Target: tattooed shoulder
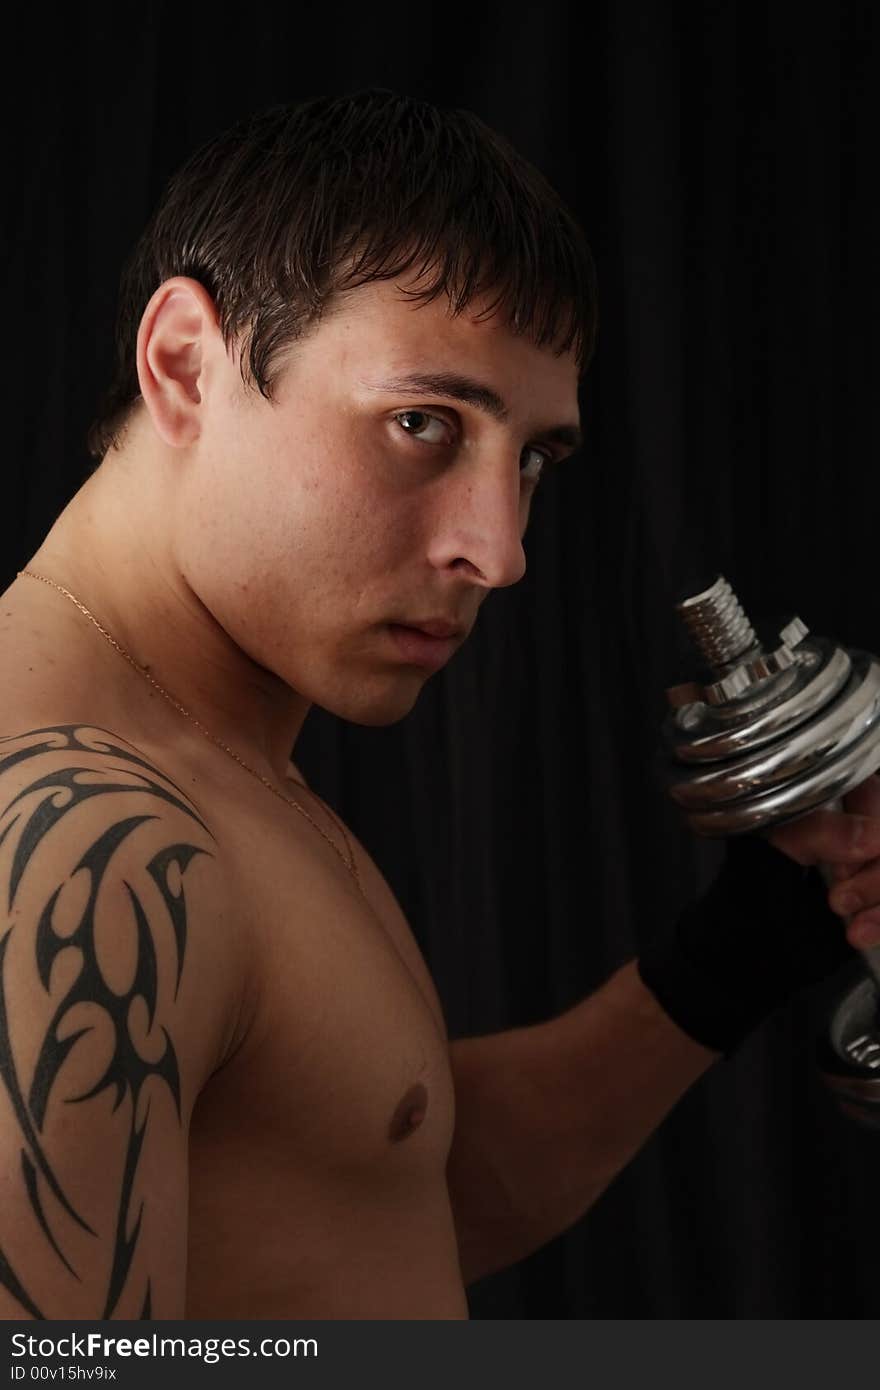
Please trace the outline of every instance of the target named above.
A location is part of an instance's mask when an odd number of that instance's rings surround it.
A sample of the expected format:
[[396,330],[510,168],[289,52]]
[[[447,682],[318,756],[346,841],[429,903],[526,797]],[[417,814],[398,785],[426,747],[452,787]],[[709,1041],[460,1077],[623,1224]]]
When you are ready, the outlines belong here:
[[82,725],[61,725],[0,737],[0,1185],[0,1309],[7,1318],[181,1317],[185,1292],[187,1122],[196,1094],[216,1065],[227,1010],[225,958],[230,932],[214,882],[219,849],[209,824],[189,795],[128,740],[110,731]]

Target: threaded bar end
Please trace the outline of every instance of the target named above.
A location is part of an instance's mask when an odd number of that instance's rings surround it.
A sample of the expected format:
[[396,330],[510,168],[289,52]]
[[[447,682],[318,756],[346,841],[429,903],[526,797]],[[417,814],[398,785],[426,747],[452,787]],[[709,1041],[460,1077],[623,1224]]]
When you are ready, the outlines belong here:
[[722,575],[710,588],[685,600],[677,606],[690,636],[709,667],[718,675],[747,652],[759,646],[759,641],[730,585]]

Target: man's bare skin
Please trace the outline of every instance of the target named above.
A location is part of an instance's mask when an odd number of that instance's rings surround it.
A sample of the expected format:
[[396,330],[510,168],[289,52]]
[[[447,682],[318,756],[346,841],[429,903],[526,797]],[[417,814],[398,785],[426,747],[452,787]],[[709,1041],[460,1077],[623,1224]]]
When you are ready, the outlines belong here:
[[[714,1056],[670,1021],[628,962],[593,996],[547,1024],[448,1045],[441,1006],[414,938],[379,871],[355,844],[363,894],[325,835],[210,741],[148,683],[144,671],[272,784],[297,798],[344,855],[339,829],[289,761],[312,702],[360,724],[388,724],[406,715],[435,666],[394,629],[446,618],[464,641],[488,592],[522,577],[522,542],[539,467],[573,448],[577,430],[577,365],[482,315],[483,303],[453,317],[442,299],[414,305],[393,282],[359,287],[293,353],[276,403],[245,395],[203,286],[176,276],[157,288],[140,322],[137,362],[143,402],[127,440],[77,493],[26,566],[70,590],[144,670],[136,672],[62,592],[23,575],[0,598],[0,1007],[0,1312],[5,1317],[467,1318],[466,1284],[529,1253],[578,1219]],[[856,866],[880,848],[852,838],[857,817],[821,812],[782,832],[786,854]],[[852,880],[878,901],[870,868]]]
[[[134,670],[65,595],[23,575],[1,596],[0,750],[16,755],[0,772],[2,812],[37,806],[39,779],[66,774],[65,798],[88,768],[113,784],[39,838],[39,853],[74,857],[28,861],[16,889],[16,919],[6,958],[11,1091],[37,1166],[24,1174],[32,1218],[5,1238],[6,1288],[47,1315],[180,1316],[181,1226],[188,1227],[186,1310],[191,1317],[467,1317],[446,1169],[456,1114],[443,1011],[414,938],[379,871],[356,845],[361,894],[341,858],[311,823],[213,745]],[[300,351],[290,390],[277,409],[246,400],[202,286],[176,278],[157,291],[142,320],[138,355],[145,403],[128,447],[85,483],[26,566],[72,590],[123,647],[208,728],[304,807],[345,854],[338,827],[288,761],[311,697],[362,723],[388,723],[410,708],[430,670],[397,648],[384,624],[440,617],[457,621],[463,639],[489,589],[520,578],[533,470],[561,444],[531,445],[546,427],[577,428],[576,365],[475,316],[452,317],[443,303],[413,306],[393,283],[360,288]],[[164,832],[163,874],[171,844],[189,847],[170,872],[186,891],[186,923],[168,943],[169,886],[148,931],[119,916],[83,953],[100,994],[107,972],[149,999],[115,1002],[117,1039],[140,1032],[141,1051],[158,1057],[165,1028],[178,1058],[138,1086],[118,1083],[118,1107],[93,1122],[129,1126],[107,1138],[105,1254],[94,1255],[101,1198],[89,1160],[95,1221],[86,1222],[61,1177],[72,1103],[108,1108],[116,1073],[88,1101],[76,1098],[103,1079],[97,1058],[103,1020],[96,998],[84,1003],[64,927],[37,927],[53,889],[68,895],[77,859],[128,815],[158,816],[140,834]],[[500,396],[506,411],[458,402],[459,424],[443,391],[378,385],[407,372],[473,376]],[[123,915],[144,857],[134,833],[101,866]],[[189,1213],[150,1141],[160,1124],[165,1146],[188,1144]],[[28,1126],[25,1080],[43,1070],[45,1150]],[[45,954],[71,978],[69,997],[46,975],[53,1015],[33,979]],[[8,856],[36,832],[6,813]],[[43,1251],[30,1278],[18,1272],[37,1239],[34,1218],[43,1230]],[[156,1004],[141,977],[155,948],[159,966]],[[402,430],[397,416],[415,410],[430,443]],[[80,1285],[53,1267],[59,1261],[96,1268]],[[150,791],[131,789],[139,773],[122,750],[147,763]],[[17,1001],[16,989],[43,1008],[43,1022]],[[86,1029],[62,1056],[55,1037]]]
[[[228,883],[235,883],[232,932],[218,986],[226,989],[232,1054],[209,1079],[195,1101],[189,1143],[188,1317],[467,1318],[444,1170],[455,1117],[443,1013],[421,953],[392,895],[361,845],[355,845],[362,898],[345,867],[307,822],[196,733],[126,667],[85,618],[79,631],[70,629],[66,601],[22,577],[4,594],[0,630],[0,666],[15,674],[0,697],[0,723],[19,749],[41,741],[28,731],[58,729],[88,712],[79,737],[98,746],[103,733],[128,741],[149,764],[171,776],[217,835]],[[291,765],[286,794],[295,796],[341,845],[337,827]],[[63,760],[45,753],[34,758],[29,783]],[[202,908],[216,912],[221,895],[206,874]],[[79,753],[78,764],[102,768],[107,756]],[[162,1294],[153,1281],[153,1316],[162,1316]],[[142,1309],[130,1301],[116,1316],[138,1316]],[[137,1258],[131,1268],[133,1286],[141,1270]],[[145,1259],[140,1293],[150,1273]]]

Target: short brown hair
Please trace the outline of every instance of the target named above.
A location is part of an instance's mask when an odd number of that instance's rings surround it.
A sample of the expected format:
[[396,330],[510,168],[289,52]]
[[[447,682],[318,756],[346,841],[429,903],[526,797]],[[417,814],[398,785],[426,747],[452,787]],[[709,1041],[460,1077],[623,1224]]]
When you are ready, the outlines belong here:
[[282,353],[315,323],[335,292],[416,270],[428,275],[416,298],[426,301],[447,292],[452,312],[461,312],[478,293],[492,293],[492,309],[505,314],[512,328],[561,353],[573,350],[583,372],[592,358],[598,319],[595,267],[582,229],[540,172],[470,111],[445,109],[382,88],[271,107],[248,116],[201,147],[175,172],[122,270],[115,331],[116,375],[87,434],[88,453],[97,460],[118,443],[140,394],[136,363],[136,337],[145,308],[160,283],[176,274],[196,279],[213,298],[226,345],[241,336],[241,378],[270,400]]

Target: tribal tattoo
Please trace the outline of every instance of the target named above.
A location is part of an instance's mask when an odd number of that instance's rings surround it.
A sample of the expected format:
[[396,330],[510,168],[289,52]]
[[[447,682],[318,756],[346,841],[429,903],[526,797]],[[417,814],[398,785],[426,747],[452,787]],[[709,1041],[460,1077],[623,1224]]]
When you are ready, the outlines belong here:
[[[132,910],[136,947],[133,980],[122,992],[107,979],[96,943],[96,903],[102,884],[114,882],[114,854],[145,822],[161,821],[161,812],[171,806],[216,840],[184,792],[124,739],[93,726],[59,725],[0,740],[0,914],[5,906],[11,916],[35,852],[67,817],[90,798],[105,797],[108,811],[103,829],[60,881],[48,883],[36,923],[19,918],[6,927],[0,915],[0,1079],[16,1118],[21,1144],[20,1187],[56,1260],[72,1279],[81,1280],[47,1214],[46,1195],[50,1194],[76,1225],[97,1241],[100,1237],[72,1202],[61,1176],[47,1159],[43,1131],[53,1087],[69,1054],[91,1025],[59,1037],[72,1008],[84,1002],[98,1007],[111,1025],[112,1054],[100,1078],[83,1094],[64,1098],[70,1104],[82,1103],[111,1088],[114,1114],[128,1097],[130,1119],[115,1220],[109,1278],[101,1318],[110,1319],[126,1284],[141,1229],[144,1203],[132,1223],[131,1198],[149,1118],[149,1097],[140,1126],[137,1121],[141,1089],[154,1076],[167,1086],[181,1121],[180,1073],[173,1041],[160,1020],[165,1045],[157,1061],[144,1060],[128,1027],[132,1002],[141,999],[151,1028],[160,1008],[156,928],[142,899],[126,879],[122,880]],[[27,1077],[16,1062],[6,978],[7,955],[15,933],[27,930],[33,937],[33,967],[48,999],[52,967],[57,955],[72,946],[79,949],[82,965],[54,1010]],[[170,924],[174,944],[173,999],[177,998],[186,956],[187,914],[183,877],[194,856],[211,853],[195,844],[173,840],[156,852],[154,839],[142,866],[156,886]],[[67,922],[62,935],[53,923],[53,911],[67,883],[81,870],[88,874],[88,896],[73,930]],[[0,1283],[35,1319],[46,1316],[0,1247]],[[17,776],[15,795],[3,796],[12,769],[31,764],[34,776],[25,786]],[[146,795],[157,802],[157,814],[123,814],[133,793],[141,805]],[[147,1278],[141,1303],[141,1318],[151,1317],[151,1289]]]

